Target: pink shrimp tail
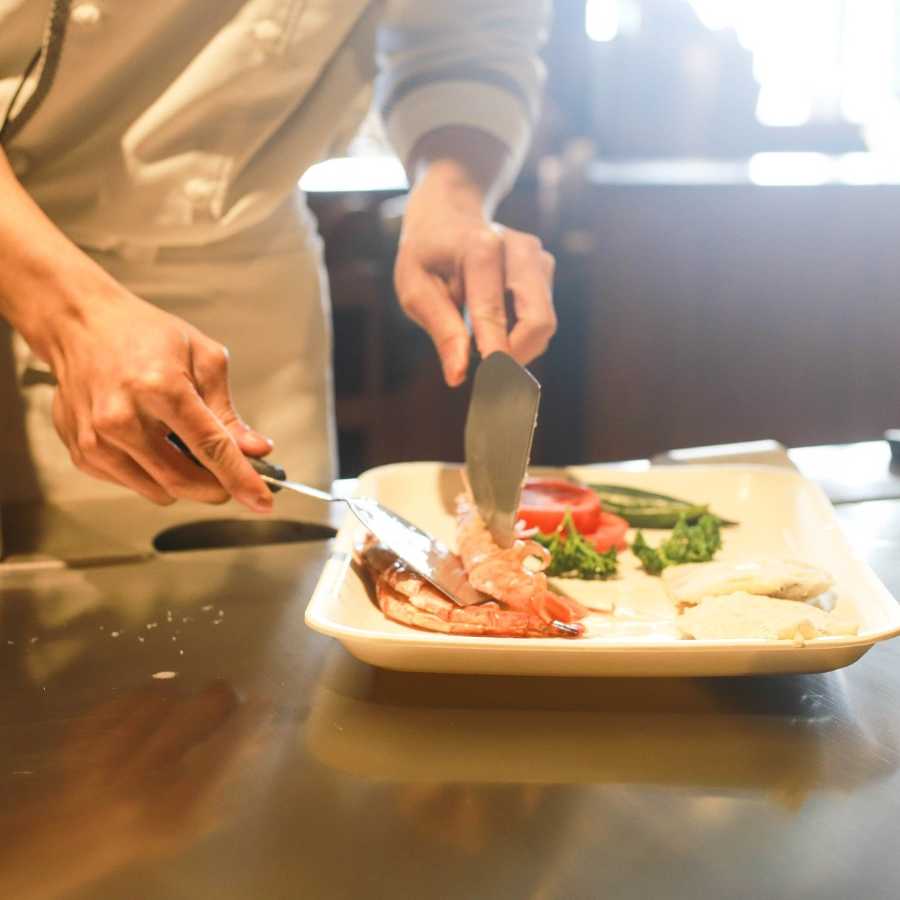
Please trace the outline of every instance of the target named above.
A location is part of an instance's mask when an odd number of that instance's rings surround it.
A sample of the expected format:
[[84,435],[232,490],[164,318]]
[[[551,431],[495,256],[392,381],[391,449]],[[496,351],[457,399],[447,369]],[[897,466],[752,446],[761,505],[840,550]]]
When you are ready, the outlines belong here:
[[577,621],[586,617],[588,613],[587,609],[576,601],[547,590],[541,593],[536,594],[531,603],[533,609],[543,620],[549,622],[555,620],[570,623]]

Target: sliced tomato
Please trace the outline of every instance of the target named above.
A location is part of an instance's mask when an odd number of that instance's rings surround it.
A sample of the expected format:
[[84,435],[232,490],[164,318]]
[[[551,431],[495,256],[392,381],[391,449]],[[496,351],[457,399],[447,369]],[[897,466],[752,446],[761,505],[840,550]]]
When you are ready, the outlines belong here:
[[594,533],[601,525],[601,505],[598,495],[591,489],[559,479],[541,478],[528,478],[523,486],[517,518],[524,521],[528,527],[535,527],[546,533],[554,531],[561,523],[566,513],[571,512],[575,527],[583,534]]
[[627,546],[625,535],[629,527],[626,519],[604,510],[600,514],[598,527],[591,533],[584,534],[585,539],[589,540],[598,552],[603,553],[614,547],[618,550],[625,550]]

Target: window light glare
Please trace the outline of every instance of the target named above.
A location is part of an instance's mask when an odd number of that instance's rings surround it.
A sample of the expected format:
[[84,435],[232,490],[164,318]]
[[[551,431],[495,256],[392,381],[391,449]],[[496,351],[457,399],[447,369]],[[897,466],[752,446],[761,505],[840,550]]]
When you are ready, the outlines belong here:
[[900,22],[897,0],[716,0],[688,0],[700,23],[710,30],[733,29],[741,46],[753,55],[753,74],[760,86],[757,117],[764,126],[801,126],[816,118],[827,121],[839,118],[865,126],[885,116],[895,99],[896,58],[900,44]]
[[764,186],[816,186],[828,183],[834,176],[832,160],[826,154],[799,152],[794,153],[774,152],[763,152],[752,155],[749,162],[749,179],[754,184]]
[[692,5],[695,13],[703,25],[708,29],[714,31],[723,30],[731,25],[734,17],[733,4],[724,0],[692,0]]
[[585,30],[588,37],[592,40],[598,42],[609,42],[614,40],[619,33],[620,25],[620,19],[619,0],[588,0],[585,9]]
[[757,118],[760,123],[767,126],[780,127],[800,126],[805,124],[809,121],[811,112],[809,99],[803,92],[787,90],[787,85],[781,85],[780,91],[771,83],[764,83],[760,89],[756,112]]

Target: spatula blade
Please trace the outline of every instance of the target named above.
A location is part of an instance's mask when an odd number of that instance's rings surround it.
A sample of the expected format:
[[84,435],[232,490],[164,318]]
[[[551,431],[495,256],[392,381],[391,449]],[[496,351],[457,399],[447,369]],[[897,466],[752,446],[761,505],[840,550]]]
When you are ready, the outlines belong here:
[[509,547],[514,539],[514,526],[523,482],[528,466],[540,399],[540,386],[537,380],[507,354],[498,351],[483,359],[476,372],[465,428],[465,461],[468,483],[479,513],[497,543],[502,547]]
[[402,517],[371,499],[353,498],[346,501],[351,511],[367,529],[375,535],[382,544],[420,575],[445,594],[456,604],[463,607],[484,602],[487,598],[470,585],[460,559],[443,544]]

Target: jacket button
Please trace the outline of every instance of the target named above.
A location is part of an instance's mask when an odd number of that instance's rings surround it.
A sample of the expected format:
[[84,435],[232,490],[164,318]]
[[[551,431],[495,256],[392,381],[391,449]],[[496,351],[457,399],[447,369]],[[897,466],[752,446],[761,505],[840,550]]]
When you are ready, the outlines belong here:
[[80,3],[72,8],[70,15],[71,20],[77,25],[84,26],[92,26],[98,24],[102,17],[102,13],[99,7],[92,3]]

